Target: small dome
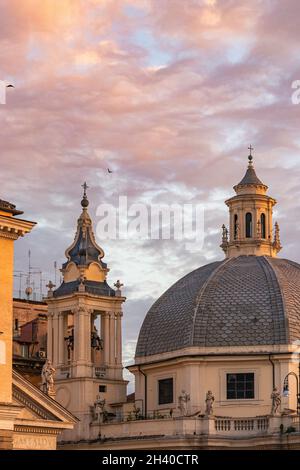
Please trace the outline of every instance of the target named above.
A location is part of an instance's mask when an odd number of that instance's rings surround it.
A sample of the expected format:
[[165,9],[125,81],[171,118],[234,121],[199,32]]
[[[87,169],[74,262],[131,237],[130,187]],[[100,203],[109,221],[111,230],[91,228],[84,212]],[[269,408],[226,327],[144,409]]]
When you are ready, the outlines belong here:
[[166,291],[153,305],[147,313],[140,332],[136,350],[136,357],[142,357],[181,349],[194,346],[203,347],[245,346],[287,344],[300,339],[300,265],[289,260],[263,256],[239,256],[203,266],[186,275]]
[[239,182],[237,186],[244,185],[264,185],[261,180],[257,177],[255,170],[253,167],[248,167],[246,173],[240,182]]

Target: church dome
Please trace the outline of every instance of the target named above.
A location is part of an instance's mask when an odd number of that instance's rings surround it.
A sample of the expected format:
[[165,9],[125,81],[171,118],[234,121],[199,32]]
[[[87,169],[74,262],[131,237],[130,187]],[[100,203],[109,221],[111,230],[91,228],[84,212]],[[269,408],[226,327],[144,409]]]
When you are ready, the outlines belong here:
[[266,256],[241,255],[203,266],[186,275],[167,290],[153,305],[148,312],[141,328],[136,350],[136,358],[178,350],[189,347],[216,347],[269,345],[288,344],[300,339],[300,265],[292,261]]

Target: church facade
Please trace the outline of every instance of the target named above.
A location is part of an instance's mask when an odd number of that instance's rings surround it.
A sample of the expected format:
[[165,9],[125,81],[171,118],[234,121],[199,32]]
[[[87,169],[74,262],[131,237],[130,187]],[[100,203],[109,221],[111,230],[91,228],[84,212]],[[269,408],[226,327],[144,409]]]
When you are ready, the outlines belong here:
[[152,305],[145,318],[138,337],[134,363],[127,368],[135,377],[135,394],[128,399],[127,384],[123,377],[122,350],[122,306],[125,301],[120,280],[112,287],[107,283],[108,266],[103,260],[105,251],[96,243],[85,185],[74,241],[65,253],[67,259],[62,268],[63,281],[59,287],[48,283],[47,307],[47,360],[42,373],[42,391],[31,384],[17,371],[12,372],[12,281],[14,240],[30,231],[35,224],[14,217],[20,214],[13,205],[0,200],[0,240],[2,261],[0,271],[1,308],[3,313],[0,320],[0,379],[4,385],[0,390],[0,448],[55,448],[57,438],[61,449],[151,449],[300,448],[300,264],[278,257],[281,247],[279,227],[273,220],[273,208],[277,201],[267,194],[268,187],[256,176],[251,153],[246,174],[234,188],[235,195],[225,202],[229,210],[229,227],[223,225],[221,243],[225,258],[196,269],[176,282]]

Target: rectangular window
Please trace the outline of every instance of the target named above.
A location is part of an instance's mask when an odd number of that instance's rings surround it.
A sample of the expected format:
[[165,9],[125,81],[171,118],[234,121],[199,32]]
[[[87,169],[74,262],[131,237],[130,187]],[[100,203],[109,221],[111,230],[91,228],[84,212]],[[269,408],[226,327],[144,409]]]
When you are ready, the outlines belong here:
[[21,347],[21,356],[25,358],[28,358],[29,356],[29,348],[27,344],[22,344]]
[[99,385],[99,392],[101,393],[105,393],[106,391],[106,385]]
[[167,379],[163,379],[158,381],[159,405],[164,404],[168,404],[173,403],[173,378],[169,378]]
[[227,375],[227,399],[254,399],[254,373],[231,373]]

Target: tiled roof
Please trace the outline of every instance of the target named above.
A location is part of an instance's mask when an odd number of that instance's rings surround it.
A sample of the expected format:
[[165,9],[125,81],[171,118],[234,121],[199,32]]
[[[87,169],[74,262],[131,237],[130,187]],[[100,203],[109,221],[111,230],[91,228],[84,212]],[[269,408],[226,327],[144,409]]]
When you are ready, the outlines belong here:
[[241,256],[220,262],[215,262],[195,270],[178,281],[156,301],[147,314],[141,329],[136,350],[136,356],[146,356],[180,349],[191,346],[207,347],[222,346],[237,346],[286,344],[300,338],[300,265],[288,260],[260,256]]
[[[115,291],[108,285],[106,281],[102,282],[93,281],[89,280],[84,280],[85,292],[95,295],[102,296],[106,296],[115,297]],[[80,279],[75,281],[67,282],[68,283],[63,282],[57,290],[53,291],[53,297],[59,297],[72,294],[77,292],[80,284]]]
[[259,185],[264,185],[261,180],[257,177],[256,173],[253,167],[248,167],[246,172],[242,180],[239,182],[237,186],[242,185],[252,185],[250,184]]

